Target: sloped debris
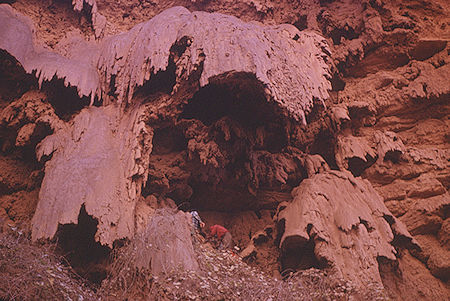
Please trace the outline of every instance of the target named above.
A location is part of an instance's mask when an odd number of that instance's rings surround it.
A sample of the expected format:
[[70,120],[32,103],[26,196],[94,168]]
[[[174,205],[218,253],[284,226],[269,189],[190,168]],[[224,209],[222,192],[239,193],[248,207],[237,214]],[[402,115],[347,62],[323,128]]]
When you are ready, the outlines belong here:
[[15,228],[11,228],[9,233],[0,233],[0,300],[48,300],[98,300],[99,296],[87,285],[85,281],[75,274],[71,268],[63,264],[63,259],[55,255],[52,251],[53,246],[39,246],[31,244],[23,232]]
[[220,251],[215,249],[208,243],[202,243],[200,239],[194,239],[194,246],[195,252],[200,267],[200,271],[173,270],[164,275],[155,276],[144,270],[137,272],[132,269],[128,269],[128,274],[119,278],[109,278],[103,282],[102,293],[107,301],[119,298],[132,298],[138,300],[264,300],[358,300],[362,297],[374,300],[387,300],[384,295],[383,288],[375,284],[368,287],[365,292],[358,291],[352,283],[338,278],[331,272],[312,269],[297,272],[287,275],[285,280],[275,278],[254,267],[247,265],[238,255],[231,251]]

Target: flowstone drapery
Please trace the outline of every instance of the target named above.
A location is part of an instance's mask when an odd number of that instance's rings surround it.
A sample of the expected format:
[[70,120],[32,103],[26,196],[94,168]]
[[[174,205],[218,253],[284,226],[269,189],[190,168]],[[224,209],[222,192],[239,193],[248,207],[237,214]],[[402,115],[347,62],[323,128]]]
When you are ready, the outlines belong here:
[[[153,130],[146,122],[151,114],[159,110],[155,102],[142,105],[142,99],[137,100],[134,93],[137,88],[152,80],[154,75],[162,71],[173,72],[174,81],[169,103],[184,102],[177,98],[175,92],[187,82],[198,81],[197,87],[207,86],[212,79],[216,83],[231,74],[250,74],[262,85],[265,99],[286,116],[306,122],[305,115],[312,109],[313,101],[326,99],[330,87],[327,60],[328,50],[324,39],[312,32],[301,32],[291,25],[265,26],[255,23],[246,23],[234,17],[216,13],[191,12],[182,7],[174,7],[165,11],[146,22],[137,25],[128,32],[89,42],[79,38],[69,42],[65,56],[40,47],[34,39],[33,27],[30,21],[7,5],[0,5],[0,47],[15,57],[28,73],[36,71],[40,86],[45,81],[51,81],[54,77],[64,79],[65,86],[76,86],[79,95],[91,97],[91,105],[96,98],[104,106],[85,108],[72,120],[42,141],[37,148],[37,157],[52,156],[46,164],[45,176],[41,187],[38,206],[32,222],[34,239],[54,237],[59,224],[77,223],[77,217],[84,203],[87,213],[99,221],[96,239],[103,244],[111,245],[117,239],[134,236],[134,209],[148,174],[148,159],[151,151]],[[94,23],[96,23],[96,1],[74,1],[74,9],[79,10],[86,4],[91,5]],[[196,90],[187,92],[193,97]]]
[[[186,80],[191,73],[201,68],[200,86],[206,86],[212,77],[231,72],[246,72],[254,74],[259,81],[266,86],[267,99],[274,101],[288,113],[297,119],[305,121],[305,114],[311,110],[314,98],[323,101],[328,95],[327,90],[331,89],[327,61],[328,53],[326,41],[314,32],[300,32],[293,25],[264,26],[254,23],[246,23],[234,17],[216,13],[190,12],[182,7],[175,7],[165,11],[146,22],[137,25],[128,32],[109,37],[99,42],[77,42],[75,47],[69,50],[68,58],[37,47],[33,41],[33,28],[28,19],[3,4],[0,8],[1,21],[0,38],[0,48],[9,52],[22,64],[27,72],[36,71],[40,81],[51,80],[54,76],[64,79],[66,84],[77,87],[80,96],[90,96],[93,100],[95,96],[106,99],[111,92],[117,94],[117,100],[131,102],[136,87],[141,86],[157,72],[166,70],[170,59],[175,60],[177,82]],[[181,41],[185,41],[181,53],[173,54],[171,48]],[[14,33],[20,31],[20,38]]]
[[151,150],[152,130],[146,124],[144,106],[132,110],[124,114],[115,104],[105,107],[92,107],[82,110],[74,119],[72,124],[47,137],[39,144],[37,152],[38,158],[51,155],[52,159],[46,163],[45,176],[40,190],[39,201],[32,223],[32,234],[34,239],[54,237],[59,224],[76,224],[83,203],[87,213],[98,220],[96,240],[111,246],[116,239],[133,236],[135,229],[134,211],[136,202],[140,195],[142,184],[146,181],[148,173],[148,160]]

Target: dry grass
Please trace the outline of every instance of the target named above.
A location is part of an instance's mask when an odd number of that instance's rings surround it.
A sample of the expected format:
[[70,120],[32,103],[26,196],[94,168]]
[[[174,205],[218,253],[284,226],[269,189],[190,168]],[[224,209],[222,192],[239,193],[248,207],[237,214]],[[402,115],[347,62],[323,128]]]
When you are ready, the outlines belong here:
[[[147,255],[143,251],[143,242],[150,243],[145,236],[140,235],[115,252],[109,276],[102,284],[101,294],[105,300],[248,300],[350,300],[386,300],[376,291],[369,294],[362,294],[355,289],[352,284],[337,278],[330,273],[315,269],[297,272],[286,275],[286,280],[278,280],[243,262],[239,256],[229,251],[219,251],[213,248],[207,243],[202,243],[202,239],[193,239],[196,260],[200,266],[198,271],[190,271],[178,268],[167,269],[163,275],[155,275],[148,269],[139,264]],[[167,240],[159,236],[160,242],[151,241],[152,244],[157,245],[165,244]]]
[[154,274],[161,275],[168,275],[177,271],[186,270],[182,267],[191,267],[198,270],[198,266],[191,240],[190,229],[190,225],[186,216],[173,209],[158,209],[150,219],[144,232],[136,235],[135,238],[128,242],[121,248],[114,250],[112,263],[109,269],[110,271],[108,278],[102,284],[101,294],[107,299],[144,299],[150,296],[157,297],[159,293],[154,284]]
[[6,233],[0,233],[0,299],[5,300],[98,300],[96,294],[86,285],[84,281],[73,272],[70,268],[63,264],[64,259],[54,254],[54,246],[50,245],[33,245],[23,233],[17,230]]
[[[108,277],[103,283],[99,291],[95,292],[64,263],[64,259],[54,254],[54,245],[34,245],[22,234],[18,231],[6,234],[0,233],[0,300],[265,300],[269,301],[280,300],[389,300],[384,296],[383,288],[378,286],[368,287],[365,292],[359,292],[349,282],[336,278],[332,272],[313,269],[285,274],[285,280],[278,280],[243,262],[239,256],[229,251],[219,251],[211,247],[210,243],[203,243],[201,239],[194,239],[194,256],[200,267],[194,272],[174,266],[167,266],[163,274],[154,275],[149,267],[141,262],[147,262],[150,253],[156,252],[175,238],[166,231],[159,231],[164,235],[150,236],[153,240],[149,241],[149,233],[143,233],[114,251]],[[165,210],[162,214],[174,214]],[[155,231],[150,224],[149,231]],[[145,249],[149,244],[153,245]]]

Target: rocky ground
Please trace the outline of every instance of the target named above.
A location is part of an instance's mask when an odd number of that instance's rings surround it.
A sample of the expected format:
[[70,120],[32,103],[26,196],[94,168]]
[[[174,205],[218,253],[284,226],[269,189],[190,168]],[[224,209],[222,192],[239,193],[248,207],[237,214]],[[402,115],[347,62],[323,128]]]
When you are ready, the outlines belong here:
[[[23,233],[14,227],[7,233],[0,233],[0,264],[1,268],[0,298],[7,300],[33,300],[37,299],[58,300],[114,300],[130,298],[137,300],[212,300],[250,300],[357,300],[362,297],[374,300],[388,300],[381,287],[374,286],[361,293],[349,282],[330,276],[326,272],[314,269],[286,274],[284,280],[273,278],[257,268],[249,266],[234,250],[222,251],[216,250],[200,236],[196,237],[194,242],[195,256],[200,265],[199,271],[171,270],[160,276],[152,275],[147,269],[132,270],[132,265],[127,265],[119,278],[114,272],[103,282],[101,287],[94,286],[76,274],[64,259],[54,253],[59,249],[57,245],[33,246]],[[131,254],[121,253],[121,259],[132,261]]]

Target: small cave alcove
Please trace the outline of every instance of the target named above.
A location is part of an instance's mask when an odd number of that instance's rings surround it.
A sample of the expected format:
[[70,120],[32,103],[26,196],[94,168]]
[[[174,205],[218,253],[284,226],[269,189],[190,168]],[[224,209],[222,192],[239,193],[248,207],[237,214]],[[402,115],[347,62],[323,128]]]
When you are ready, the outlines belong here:
[[57,243],[60,251],[65,258],[78,274],[93,283],[99,285],[107,275],[107,265],[111,250],[106,246],[102,246],[99,242],[95,241],[94,237],[97,230],[98,221],[87,213],[84,205],[82,205],[78,218],[78,224],[74,224],[60,225],[57,232]]
[[362,159],[358,157],[353,157],[348,159],[348,168],[351,173],[356,177],[361,176],[367,168],[368,168],[375,163],[378,157],[377,156],[373,157],[366,153],[365,160]]
[[316,136],[313,142],[309,148],[308,154],[309,153],[313,155],[317,154],[321,155],[327,163],[331,169],[337,170],[339,169],[335,158],[335,151],[334,146],[336,143],[334,134],[329,130],[321,130]]
[[7,104],[13,100],[19,97],[32,88],[37,88],[37,81],[35,77],[31,74],[27,74],[20,63],[12,56],[8,52],[4,50],[0,49],[0,109]]
[[85,107],[89,106],[91,100],[87,97],[80,97],[78,93],[77,88],[72,86],[65,86],[64,80],[56,78],[56,76],[54,76],[51,81],[47,81],[43,82],[41,90],[46,93],[48,102],[51,104],[57,116],[62,120],[67,121],[71,119],[80,111]]
[[[176,78],[175,71],[176,67],[174,62],[169,60],[169,64],[165,70],[159,70],[156,74],[152,74],[151,78],[142,85],[143,86],[138,87],[134,93],[133,98],[139,98],[141,97],[145,99],[148,98],[152,99],[152,96],[162,94],[170,94],[172,91],[176,83]],[[110,95],[116,95],[115,88],[115,77],[111,82],[110,89]]]
[[267,99],[264,85],[258,80],[254,74],[243,72],[234,72],[220,75],[214,77],[209,80],[209,84],[199,90],[188,102],[185,106],[179,119],[195,119],[200,120],[205,126],[212,126],[217,122],[224,118],[228,118],[238,124],[247,132],[256,135],[256,131],[263,129],[264,135],[264,143],[258,147],[273,152],[279,151],[288,144],[288,135],[286,132],[286,126],[287,122],[281,109],[274,103]]
[[[312,268],[320,269],[325,268],[327,264],[319,260],[314,253],[315,245],[314,237],[310,237],[310,239],[306,239],[297,235],[293,235],[285,238],[280,248],[280,254],[278,259],[280,264],[280,272],[283,277],[288,277],[293,272],[300,270],[304,270]],[[277,235],[275,239],[275,244],[279,246],[283,235],[285,231],[285,226],[286,220],[283,218],[277,222],[276,227],[277,231]],[[306,232],[310,233],[312,226],[310,224]]]
[[312,268],[322,268],[314,253],[315,242],[311,239],[306,241],[302,238],[297,236],[292,236],[287,238],[286,238],[281,249],[280,254],[281,273],[283,275],[290,271],[304,270]]

